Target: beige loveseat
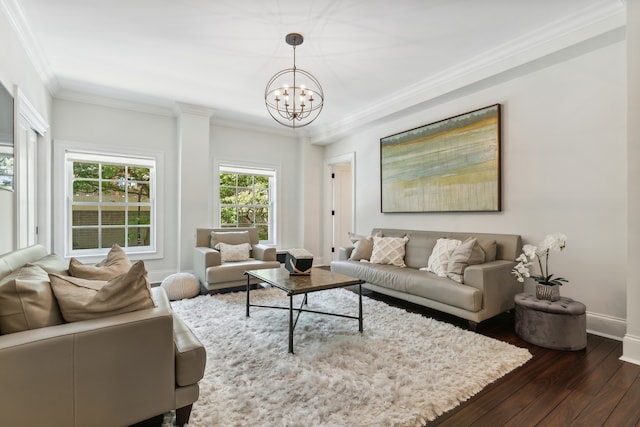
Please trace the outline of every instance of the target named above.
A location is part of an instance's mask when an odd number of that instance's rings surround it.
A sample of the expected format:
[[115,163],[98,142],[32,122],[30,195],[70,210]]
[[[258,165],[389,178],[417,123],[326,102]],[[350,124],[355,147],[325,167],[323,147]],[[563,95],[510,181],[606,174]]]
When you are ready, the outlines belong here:
[[[278,268],[282,266],[276,259],[276,249],[259,243],[257,228],[252,227],[244,228],[222,228],[218,229],[200,228],[196,229],[196,246],[194,250],[194,271],[201,284],[205,286],[211,291],[215,291],[221,289],[246,285],[248,279],[243,273],[248,270],[271,268]],[[250,249],[246,259],[235,261],[224,261],[220,250],[213,248],[220,243],[234,246],[245,243],[249,244]]]
[[[205,364],[205,348],[179,318],[174,316],[164,290],[155,286],[150,292],[156,307],[127,313],[69,323],[64,323],[0,335],[0,424],[10,426],[127,426],[176,409],[177,422],[181,425],[188,421],[192,403],[199,398],[199,381],[203,376]],[[12,283],[24,289],[29,285],[27,265],[33,263],[50,272],[64,273],[68,262],[47,253],[43,246],[36,245],[0,256],[0,286],[7,286],[8,280],[19,278]],[[0,315],[8,316],[6,292],[4,297],[0,297]],[[36,304],[44,299],[32,294],[30,304]],[[28,323],[42,320],[25,316]],[[38,307],[41,319],[44,307]]]
[[[408,237],[405,247],[404,267],[373,263],[349,259],[354,247],[339,248],[339,260],[331,262],[331,270],[364,280],[364,287],[378,292],[454,315],[468,320],[470,326],[473,330],[479,322],[514,308],[514,295],[522,291],[522,286],[511,273],[516,258],[521,252],[521,239],[520,235],[385,229],[375,228],[370,234],[389,237]],[[468,266],[463,271],[463,283],[459,283],[447,277],[440,277],[432,272],[420,270],[425,267],[439,237],[464,241],[473,236],[487,253],[492,252],[490,261]]]

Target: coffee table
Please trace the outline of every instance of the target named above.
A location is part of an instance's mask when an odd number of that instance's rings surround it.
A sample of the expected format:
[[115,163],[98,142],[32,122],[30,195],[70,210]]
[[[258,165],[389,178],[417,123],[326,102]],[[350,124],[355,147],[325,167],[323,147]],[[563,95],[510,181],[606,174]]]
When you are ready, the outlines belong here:
[[[254,270],[250,270],[243,273],[247,276],[246,309],[246,316],[250,317],[250,307],[259,307],[289,310],[289,335],[288,352],[293,354],[293,333],[299,317],[302,312],[307,312],[354,319],[359,320],[359,332],[363,333],[362,298],[362,285],[364,281],[320,268],[313,267],[310,275],[292,275],[284,268],[277,268]],[[343,314],[322,312],[303,308],[307,303],[307,294],[330,289],[348,287],[346,286],[358,285],[359,295],[359,313],[357,317]],[[250,303],[251,277],[257,279],[283,291],[289,296],[289,307],[256,305]],[[293,297],[300,294],[305,294],[301,306],[296,309],[293,305]],[[298,313],[294,321],[294,312]]]

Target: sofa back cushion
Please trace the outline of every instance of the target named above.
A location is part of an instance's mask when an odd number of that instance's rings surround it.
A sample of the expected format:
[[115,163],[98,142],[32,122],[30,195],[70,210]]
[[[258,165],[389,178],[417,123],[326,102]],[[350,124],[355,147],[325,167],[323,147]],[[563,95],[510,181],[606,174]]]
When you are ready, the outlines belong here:
[[48,274],[40,266],[30,265],[18,269],[0,280],[0,333],[6,334],[56,325],[64,323],[56,300],[52,292]]
[[486,262],[494,260],[505,260],[514,261],[516,257],[520,255],[522,247],[521,235],[485,233],[455,232],[412,230],[396,229],[374,228],[372,231],[372,235],[379,232],[383,236],[402,237],[406,235],[409,239],[406,245],[405,252],[405,264],[409,267],[419,269],[427,266],[429,257],[431,254],[438,238],[443,238],[456,239],[464,242],[469,238],[476,238],[486,254]]
[[38,244],[26,248],[22,248],[5,254],[0,256],[0,278],[4,277],[28,263],[38,260],[46,256],[48,253],[44,246]]
[[[196,228],[196,247],[213,247],[211,244],[212,232],[221,233],[238,232],[247,231],[249,235],[249,242],[252,246],[259,243],[259,238],[257,229],[254,227],[240,227],[236,228],[218,228],[214,229],[210,228]],[[225,242],[223,243],[234,244],[229,242]]]

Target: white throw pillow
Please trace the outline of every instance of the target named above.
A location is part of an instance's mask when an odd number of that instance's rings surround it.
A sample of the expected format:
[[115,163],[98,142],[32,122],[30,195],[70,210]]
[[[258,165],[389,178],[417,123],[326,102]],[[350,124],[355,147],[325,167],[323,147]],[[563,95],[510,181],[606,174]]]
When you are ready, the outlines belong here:
[[248,243],[244,243],[235,245],[219,242],[221,243],[216,244],[215,249],[219,250],[221,254],[221,262],[247,261],[250,257],[251,245]]
[[454,239],[440,238],[437,241],[428,260],[427,268],[422,268],[420,269],[432,272],[441,277],[447,277],[447,270],[449,259],[452,253],[462,242],[459,240]]
[[410,239],[407,237],[383,237],[373,236],[373,248],[370,260],[371,263],[384,264],[388,264],[400,267],[406,267],[404,260],[406,242]]

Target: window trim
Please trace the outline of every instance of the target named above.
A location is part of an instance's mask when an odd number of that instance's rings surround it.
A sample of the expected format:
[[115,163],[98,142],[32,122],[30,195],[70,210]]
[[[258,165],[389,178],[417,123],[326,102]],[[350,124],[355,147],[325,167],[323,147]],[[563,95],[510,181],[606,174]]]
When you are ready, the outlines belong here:
[[225,170],[245,174],[269,176],[273,178],[274,184],[270,191],[270,199],[269,203],[270,217],[269,225],[270,229],[270,240],[261,240],[260,243],[275,247],[279,241],[279,220],[280,202],[278,197],[280,186],[281,169],[279,165],[242,162],[231,160],[220,159],[214,162],[213,179],[213,205],[214,227],[221,228],[220,182],[220,172]]
[[98,159],[103,163],[110,163],[105,158],[128,160],[133,162],[116,161],[111,164],[134,164],[143,166],[155,164],[155,181],[152,185],[152,213],[150,235],[151,245],[143,247],[129,247],[123,248],[128,255],[132,255],[139,259],[159,259],[164,257],[164,246],[161,232],[164,228],[164,216],[158,213],[164,211],[164,156],[162,152],[147,150],[132,149],[128,147],[119,147],[115,150],[111,147],[106,148],[102,146],[68,141],[55,141],[54,150],[55,165],[59,166],[58,173],[54,173],[54,189],[60,189],[61,195],[55,198],[54,208],[60,220],[55,223],[56,238],[55,249],[66,258],[74,257],[89,263],[101,261],[111,248],[73,250],[71,239],[71,214],[70,209],[72,205],[71,183],[73,178],[73,171],[70,166],[74,159],[82,161]]

